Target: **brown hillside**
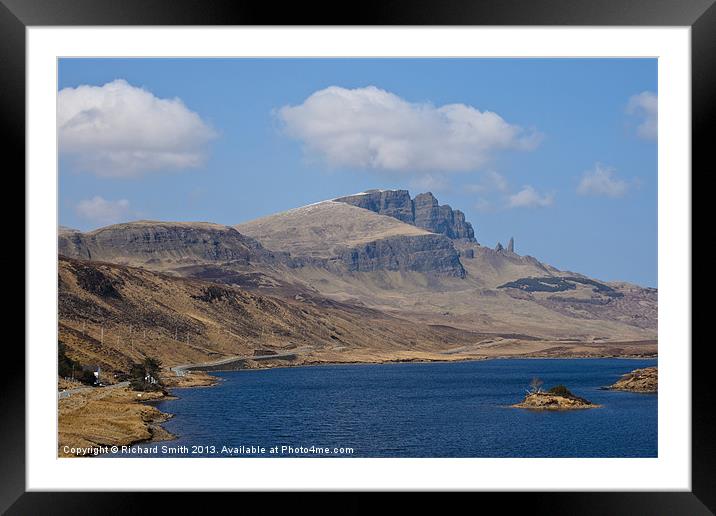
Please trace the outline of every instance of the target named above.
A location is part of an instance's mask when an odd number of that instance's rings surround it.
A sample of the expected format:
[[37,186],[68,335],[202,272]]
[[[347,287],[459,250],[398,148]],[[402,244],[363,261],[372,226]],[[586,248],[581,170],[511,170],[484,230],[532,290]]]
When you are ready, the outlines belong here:
[[405,358],[421,358],[459,343],[466,344],[476,340],[476,334],[458,330],[451,331],[419,325],[372,310],[318,298],[307,301],[293,301],[255,294],[235,287],[193,279],[178,278],[138,268],[59,257],[59,340],[66,345],[68,355],[84,364],[96,364],[110,371],[126,371],[130,363],[148,355],[160,358],[167,366],[216,360],[226,357],[251,355],[257,349],[296,352],[299,363],[318,361],[376,361]]

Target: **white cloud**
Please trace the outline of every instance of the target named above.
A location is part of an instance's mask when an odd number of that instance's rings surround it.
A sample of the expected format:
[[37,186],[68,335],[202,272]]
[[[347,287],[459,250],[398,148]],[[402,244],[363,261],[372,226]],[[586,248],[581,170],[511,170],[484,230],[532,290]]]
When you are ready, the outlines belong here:
[[507,202],[509,208],[525,208],[546,207],[552,205],[554,201],[554,194],[541,194],[535,190],[532,186],[526,185],[518,192],[509,196]]
[[215,132],[194,112],[188,109],[180,99],[160,99],[147,90],[133,86],[122,80],[116,80],[101,86],[82,85],[75,88],[64,88],[59,92],[57,118],[60,152],[70,157],[78,168],[106,177],[120,177],[133,176],[149,171],[191,168],[203,164],[207,143],[215,137]]
[[124,221],[131,217],[130,204],[128,200],[122,199],[114,201],[106,200],[100,196],[96,196],[91,199],[83,200],[78,203],[76,207],[76,211],[79,216],[87,220],[100,225],[111,224]]
[[623,197],[629,189],[629,184],[625,181],[617,178],[615,169],[611,167],[607,167],[600,164],[596,164],[593,170],[585,171],[577,188],[577,192],[581,195],[606,196],[613,198]]
[[463,104],[449,104],[438,107],[425,103],[411,103],[390,92],[371,86],[353,89],[332,86],[312,94],[300,105],[283,107],[276,112],[288,135],[302,141],[308,151],[322,158],[334,166],[349,166],[393,171],[442,172],[473,170],[483,166],[496,151],[512,149],[517,150],[532,150],[538,145],[542,135],[508,123],[496,113],[485,111]]
[[642,121],[637,128],[637,134],[644,139],[657,139],[658,129],[658,96],[654,93],[649,91],[645,91],[630,97],[627,107],[627,113],[640,117]]

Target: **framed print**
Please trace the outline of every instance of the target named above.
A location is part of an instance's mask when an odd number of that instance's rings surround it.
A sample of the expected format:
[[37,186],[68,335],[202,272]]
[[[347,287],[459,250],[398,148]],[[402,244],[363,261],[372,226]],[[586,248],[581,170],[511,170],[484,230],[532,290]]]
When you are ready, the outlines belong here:
[[11,146],[26,170],[26,339],[23,371],[7,374],[6,398],[4,507],[12,514],[42,513],[91,504],[115,508],[164,503],[134,491],[415,491],[530,492],[504,501],[554,513],[629,513],[636,503],[650,513],[708,514],[715,509],[710,391],[704,345],[692,339],[691,170],[705,163],[706,135],[712,119],[716,9],[711,2],[618,3],[532,2],[381,5],[344,20],[325,11],[323,20],[228,3],[160,2],[153,6],[3,1],[3,119]]

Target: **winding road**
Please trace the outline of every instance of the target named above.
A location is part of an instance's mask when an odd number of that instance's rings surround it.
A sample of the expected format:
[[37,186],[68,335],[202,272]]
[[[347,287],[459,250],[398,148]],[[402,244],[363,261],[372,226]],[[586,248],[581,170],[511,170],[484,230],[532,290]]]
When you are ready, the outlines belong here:
[[[198,364],[185,364],[171,367],[170,370],[174,372],[176,376],[184,376],[187,370],[198,369],[218,366],[240,361],[253,360],[282,359],[292,359],[297,357],[297,353],[284,353],[282,354],[256,355],[240,356],[234,356],[211,362],[207,362]],[[100,387],[86,386],[63,390],[58,392],[58,400],[65,399],[80,392],[96,389],[111,389],[125,387],[129,385],[130,381],[118,382],[120,383]]]

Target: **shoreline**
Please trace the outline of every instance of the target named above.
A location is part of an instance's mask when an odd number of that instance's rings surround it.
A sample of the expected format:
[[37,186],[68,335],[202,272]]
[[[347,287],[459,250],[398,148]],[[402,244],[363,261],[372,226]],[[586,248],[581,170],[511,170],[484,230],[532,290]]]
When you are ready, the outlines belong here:
[[118,389],[112,385],[96,388],[84,389],[68,397],[58,400],[57,458],[69,458],[103,456],[110,452],[115,452],[125,446],[129,447],[143,443],[175,440],[178,436],[167,430],[162,424],[176,416],[172,413],[161,411],[155,405],[161,401],[169,401],[179,399],[173,394],[174,385],[184,384],[188,387],[214,386],[219,379],[203,374],[193,375],[189,381],[172,379],[163,391],[151,392],[143,392],[133,391],[128,385]]
[[[332,362],[333,361],[304,363],[293,365],[282,365],[276,366],[230,369],[219,369],[207,371],[200,371],[211,375],[211,373],[240,372],[254,372],[277,369],[288,369],[310,367],[339,366],[343,365],[358,366],[404,364],[450,363],[479,362],[491,360],[512,360],[516,359],[533,360],[589,360],[608,359],[631,360],[658,360],[658,355],[632,356],[613,356],[609,355],[597,356],[533,356],[505,355],[499,356],[469,357],[450,360],[430,359],[409,359],[387,360],[378,362],[354,361]],[[190,386],[185,387],[177,386],[176,388],[194,388]],[[200,366],[206,366],[206,364],[196,364]]]

